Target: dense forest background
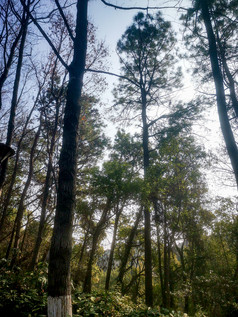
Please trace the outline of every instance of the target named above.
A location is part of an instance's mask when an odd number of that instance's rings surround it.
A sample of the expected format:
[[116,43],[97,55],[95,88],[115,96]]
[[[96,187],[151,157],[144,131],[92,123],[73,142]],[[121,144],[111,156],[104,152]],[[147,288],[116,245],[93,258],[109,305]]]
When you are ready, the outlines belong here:
[[[132,10],[134,19],[118,40],[116,48],[111,48],[98,38],[96,28],[87,17],[87,0],[70,1],[2,0],[0,4],[0,160],[0,316],[45,316],[48,296],[48,316],[73,316],[81,316],[166,316],[227,317],[238,316],[238,225],[237,202],[238,166],[237,133],[238,100],[237,61],[238,2],[230,0],[202,0],[179,2],[154,1],[152,6],[148,3],[130,4],[125,1],[102,1],[103,5],[121,12]],[[207,119],[217,111],[221,129],[216,134],[221,143],[219,148],[207,143],[206,135],[214,133],[215,125],[207,129]],[[163,10],[168,8],[180,13],[179,30],[163,15]],[[118,73],[113,73],[109,62],[110,50],[116,50],[120,66]],[[114,82],[113,96],[106,105],[103,94],[108,91],[108,78]],[[190,80],[197,89],[187,96],[185,87]],[[58,297],[66,308],[56,312]]]

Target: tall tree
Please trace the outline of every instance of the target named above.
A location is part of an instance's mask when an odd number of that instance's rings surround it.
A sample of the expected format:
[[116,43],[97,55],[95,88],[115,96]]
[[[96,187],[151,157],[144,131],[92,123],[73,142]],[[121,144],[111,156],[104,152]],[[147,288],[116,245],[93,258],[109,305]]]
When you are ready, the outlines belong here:
[[[217,107],[221,129],[236,181],[238,187],[238,151],[235,133],[237,122],[232,123],[237,116],[237,99],[235,75],[237,71],[234,61],[234,53],[237,49],[236,41],[237,17],[237,3],[233,1],[219,1],[199,0],[194,2],[194,7],[189,10],[186,16],[188,24],[192,21],[193,29],[193,33],[192,37],[198,39],[197,45],[193,45],[196,56],[202,56],[202,60],[197,61],[202,63],[196,68],[206,81],[212,78],[215,85],[216,99]],[[204,63],[209,57],[210,63]]]
[[57,196],[57,202],[55,220],[50,252],[49,268],[48,309],[48,317],[59,316],[65,317],[72,316],[71,299],[70,264],[72,245],[72,231],[73,211],[75,199],[75,185],[77,165],[77,156],[78,130],[80,111],[80,101],[83,83],[83,77],[85,69],[87,42],[87,13],[88,1],[77,0],[77,9],[76,32],[74,39],[74,53],[72,62],[68,68],[69,74],[69,81],[67,91],[66,104],[64,116],[63,136],[63,140],[59,164],[59,174]]
[[[48,282],[48,317],[59,316],[65,317],[72,316],[71,295],[70,268],[70,261],[72,249],[72,232],[73,210],[75,202],[75,186],[77,166],[77,153],[79,119],[81,107],[80,104],[86,61],[87,39],[87,30],[88,22],[87,18],[88,4],[88,0],[78,0],[76,4],[76,23],[75,34],[71,29],[63,10],[58,0],[55,1],[58,10],[63,19],[70,37],[73,43],[73,56],[72,61],[69,66],[59,53],[49,37],[35,18],[30,13],[30,17],[63,65],[68,70],[69,76],[69,80],[67,89],[66,104],[64,113],[63,138],[59,164],[59,173],[57,195],[57,202],[53,233],[50,252]],[[26,7],[23,1],[21,2],[26,9]]]
[[[126,31],[117,45],[118,52],[121,63],[121,68],[124,78],[120,79],[119,87],[115,91],[115,99],[117,104],[122,106],[125,115],[132,114],[133,118],[139,118],[142,125],[142,133],[143,163],[144,177],[145,181],[149,181],[147,174],[150,166],[150,160],[152,145],[151,136],[156,135],[159,130],[166,126],[171,118],[178,118],[186,113],[185,109],[181,105],[172,110],[170,106],[171,101],[168,95],[175,88],[180,86],[180,70],[174,67],[175,62],[175,58],[173,50],[175,46],[175,38],[170,23],[164,20],[160,12],[154,16],[147,14],[139,13],[134,17],[134,22]],[[146,304],[153,307],[152,270],[151,243],[151,216],[148,201],[148,197],[144,197],[143,209],[144,213],[145,258],[145,284]],[[154,111],[166,111],[166,114],[154,117]]]

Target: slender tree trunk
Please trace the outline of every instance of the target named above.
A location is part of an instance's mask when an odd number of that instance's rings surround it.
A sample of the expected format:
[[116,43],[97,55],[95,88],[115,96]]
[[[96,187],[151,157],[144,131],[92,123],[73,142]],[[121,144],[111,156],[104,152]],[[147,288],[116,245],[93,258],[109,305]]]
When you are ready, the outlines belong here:
[[219,49],[220,56],[222,63],[225,75],[227,78],[228,85],[230,92],[230,96],[232,103],[233,110],[235,114],[236,118],[238,118],[238,102],[236,94],[235,82],[233,77],[230,71],[229,67],[227,63],[226,52],[226,50],[222,44],[220,38],[218,30],[216,32],[216,38]]
[[[36,101],[30,112],[28,116],[25,124],[20,138],[17,145],[17,148],[15,156],[15,162],[12,176],[10,182],[7,192],[6,199],[5,199],[2,213],[0,223],[0,238],[2,238],[2,231],[4,227],[5,222],[7,217],[7,212],[10,201],[12,195],[13,187],[14,186],[17,174],[19,158],[21,147],[22,142],[25,136],[26,130],[31,117],[36,105]],[[38,92],[38,95],[36,99],[37,100],[38,100],[39,94]]]
[[[144,202],[144,228],[145,250],[145,289],[146,305],[149,307],[153,307],[153,297],[152,276],[152,265],[151,242],[151,227],[150,212],[146,202]],[[149,140],[148,129],[146,109],[147,104],[146,103],[146,93],[144,88],[141,89],[142,105],[142,111],[143,133],[143,141],[144,173],[144,177],[146,181],[147,176],[147,172],[149,167]]]
[[40,123],[34,139],[34,141],[31,149],[30,158],[29,169],[27,178],[23,191],[21,195],[19,206],[17,211],[16,220],[15,235],[14,246],[14,250],[11,262],[11,266],[12,268],[15,264],[17,259],[17,253],[19,249],[20,235],[20,233],[24,211],[25,210],[24,203],[32,178],[34,169],[34,159],[36,148],[40,134],[42,122],[41,118],[41,114],[40,116]]
[[122,284],[123,279],[126,269],[126,267],[130,253],[132,246],[133,241],[136,234],[139,223],[142,216],[142,209],[141,207],[139,211],[137,214],[136,220],[134,225],[130,232],[130,234],[126,243],[125,247],[125,251],[123,256],[121,260],[121,264],[119,269],[119,273],[117,278],[117,282],[118,284]]
[[25,228],[24,233],[20,246],[20,256],[22,259],[22,255],[23,251],[26,238],[27,232],[30,222],[30,218],[29,213],[27,217],[27,222]]
[[105,290],[109,290],[110,280],[112,268],[114,252],[115,247],[116,243],[116,238],[118,226],[119,220],[122,211],[122,207],[120,211],[118,210],[116,214],[116,217],[114,225],[113,236],[111,246],[108,263],[106,278],[105,286]]
[[224,89],[222,73],[219,65],[216,41],[214,33],[212,26],[211,21],[208,4],[207,0],[200,0],[201,7],[202,11],[202,15],[204,22],[207,34],[209,45],[209,53],[212,69],[213,76],[216,90],[217,104],[218,111],[221,128],[225,142],[229,157],[230,157],[232,167],[235,175],[237,185],[238,187],[238,151],[235,139],[232,131],[227,112],[227,108],[225,96],[225,91]]
[[158,224],[156,224],[157,240],[158,256],[159,272],[161,288],[162,298],[163,303],[165,303],[166,300],[165,299],[164,282],[163,277],[162,260],[161,251],[161,246],[159,234],[159,228]]
[[231,98],[233,110],[234,110],[236,118],[238,118],[238,102],[236,94],[235,83],[232,75],[227,64],[225,56],[223,56],[222,59],[223,66],[229,83],[230,96]]
[[75,185],[77,168],[78,129],[80,112],[81,108],[80,101],[83,83],[83,77],[85,69],[87,42],[87,16],[88,0],[77,0],[76,36],[74,40],[74,53],[73,60],[69,68],[69,79],[63,129],[63,141],[59,163],[59,176],[57,194],[57,199],[56,214],[50,252],[49,270],[48,277],[48,317],[65,317],[72,316],[70,276],[70,262],[72,250],[72,235],[73,211],[75,200]]
[[85,250],[88,237],[89,233],[89,229],[88,229],[85,234],[85,235],[82,247],[80,251],[78,266],[78,269],[75,276],[75,285],[79,285],[81,272],[82,272],[82,268],[81,267],[84,254]]
[[[20,83],[20,79],[22,67],[23,57],[26,38],[28,25],[29,18],[29,14],[24,10],[23,14],[22,23],[22,28],[23,28],[21,40],[20,44],[19,53],[16,71],[15,79],[14,83],[12,99],[11,104],[10,116],[8,124],[7,136],[6,145],[11,146],[13,135],[15,125],[15,121],[16,111],[18,100],[18,92]],[[0,175],[0,190],[1,190],[5,181],[7,170],[8,163],[8,159],[7,159],[3,162]],[[28,9],[29,7],[30,1],[28,1]]]
[[169,279],[169,249],[167,231],[167,227],[166,220],[165,218],[164,227],[164,295],[163,297],[165,301],[163,304],[164,307],[169,308],[170,308],[170,302],[169,298],[170,294]]
[[9,258],[12,245],[14,238],[16,227],[16,220],[18,219],[15,219],[13,227],[11,234],[9,244],[8,242],[8,246],[6,252],[5,258],[8,260]]
[[92,268],[96,251],[97,249],[97,245],[101,231],[99,228],[97,228],[95,233],[93,236],[92,248],[91,249],[89,259],[87,266],[87,269],[84,282],[83,288],[83,292],[86,293],[91,293],[92,283]]
[[49,196],[50,187],[52,171],[53,167],[52,168],[53,162],[53,156],[55,145],[57,132],[59,117],[59,113],[60,105],[58,102],[56,105],[56,111],[55,118],[54,127],[51,139],[49,151],[48,156],[47,174],[46,175],[43,193],[41,209],[41,213],[39,226],[36,240],[35,245],[33,252],[32,260],[30,265],[30,269],[33,270],[38,260],[38,258],[40,247],[42,242],[42,238],[44,230],[46,219],[46,215]]
[[36,264],[37,264],[40,247],[42,242],[42,238],[45,226],[46,216],[47,207],[49,194],[51,176],[52,166],[52,159],[50,156],[48,164],[46,177],[45,181],[43,194],[42,201],[41,212],[39,226],[37,234],[37,236],[35,244],[33,251],[32,260],[30,266],[30,270],[33,270]]
[[[4,69],[0,77],[0,111],[2,107],[2,92],[3,86],[7,78],[8,74],[13,62],[15,52],[19,41],[22,35],[24,25],[25,24],[21,23],[21,26],[16,36],[16,37],[11,46],[10,52],[6,63],[4,67]],[[25,15],[25,11],[23,11],[22,20],[23,21],[24,21]]]
[[106,206],[96,227],[93,236],[92,246],[87,267],[83,288],[83,292],[88,293],[92,292],[91,291],[92,268],[92,267],[94,260],[95,254],[97,249],[98,241],[103,229],[105,228],[106,219],[107,219],[108,212],[110,209],[110,202],[108,201]]

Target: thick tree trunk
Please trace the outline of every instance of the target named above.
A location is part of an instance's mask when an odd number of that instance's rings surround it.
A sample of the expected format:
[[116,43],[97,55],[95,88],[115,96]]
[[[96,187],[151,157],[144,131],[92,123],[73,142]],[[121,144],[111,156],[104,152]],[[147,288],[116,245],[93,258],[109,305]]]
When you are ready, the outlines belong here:
[[[145,250],[145,289],[146,305],[149,307],[153,307],[153,298],[152,275],[152,265],[151,242],[151,227],[150,212],[146,201],[144,204],[144,228]],[[144,88],[141,89],[142,105],[142,111],[143,133],[143,151],[144,163],[143,161],[144,167],[144,175],[145,181],[147,177],[147,173],[149,166],[149,140],[148,129],[146,109],[147,104],[146,103],[146,93]]]
[[[11,146],[13,135],[15,124],[15,120],[16,112],[18,101],[18,92],[20,83],[20,79],[22,66],[24,50],[27,32],[29,18],[29,14],[24,10],[23,14],[22,23],[22,35],[20,44],[18,60],[17,65],[15,78],[14,82],[12,99],[11,103],[10,116],[8,124],[8,128],[7,135],[6,145]],[[4,184],[6,176],[8,163],[8,159],[7,159],[3,162],[0,175],[0,190],[1,190]],[[29,7],[30,0],[28,3],[28,9]]]
[[77,158],[78,130],[80,111],[80,101],[83,83],[83,78],[85,67],[87,43],[87,16],[88,0],[77,0],[77,7],[76,36],[74,40],[74,53],[73,60],[69,68],[69,79],[63,129],[63,141],[59,163],[59,176],[57,194],[57,202],[55,220],[50,252],[48,280],[48,317],[64,317],[72,316],[70,276],[70,263],[72,248],[72,233],[73,211],[75,200],[75,185],[77,169]]
[[201,7],[202,11],[202,15],[204,22],[207,34],[209,45],[209,53],[212,69],[213,76],[216,90],[217,104],[218,111],[221,128],[225,142],[229,157],[230,157],[232,167],[235,175],[237,185],[238,187],[238,151],[235,139],[232,131],[227,112],[227,108],[225,96],[225,91],[224,89],[222,73],[219,65],[216,41],[214,33],[212,26],[211,21],[208,4],[207,0],[200,0]]
[[133,227],[130,232],[130,234],[126,243],[125,248],[125,252],[121,260],[121,264],[119,269],[119,273],[117,278],[117,282],[118,284],[122,284],[124,275],[126,270],[126,267],[130,253],[132,246],[133,241],[135,237],[140,220],[142,216],[142,209],[141,207],[137,215],[135,223]]
[[22,224],[22,220],[25,208],[24,206],[24,202],[32,179],[34,168],[34,157],[36,149],[36,148],[40,134],[42,121],[40,115],[40,123],[34,139],[34,141],[31,149],[30,158],[29,169],[27,179],[20,199],[19,206],[17,212],[16,218],[15,235],[14,246],[14,250],[11,262],[11,267],[13,267],[16,262],[19,248],[20,236],[20,232]]

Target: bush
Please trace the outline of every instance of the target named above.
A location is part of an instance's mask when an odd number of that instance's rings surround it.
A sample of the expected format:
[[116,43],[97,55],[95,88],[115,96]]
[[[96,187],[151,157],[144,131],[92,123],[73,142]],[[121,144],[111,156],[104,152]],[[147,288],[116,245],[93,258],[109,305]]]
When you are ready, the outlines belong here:
[[14,267],[14,269],[10,271],[8,262],[4,258],[0,262],[0,316],[3,317],[17,316],[22,317],[29,317],[38,316],[42,314],[46,314],[46,302],[47,304],[46,285],[47,280],[46,277],[46,266],[43,264],[39,264],[37,268],[34,272],[26,272],[22,271],[19,267]]
[[75,317],[98,317],[102,316],[109,317],[153,317],[151,316],[160,317],[188,317],[188,315],[178,312],[171,312],[164,310],[164,311],[157,308],[154,309],[148,308],[142,303],[138,303],[136,304],[131,301],[130,297],[124,296],[117,292],[101,292],[99,293],[95,292],[91,294],[85,294],[76,292],[74,296],[73,305],[73,311]]

